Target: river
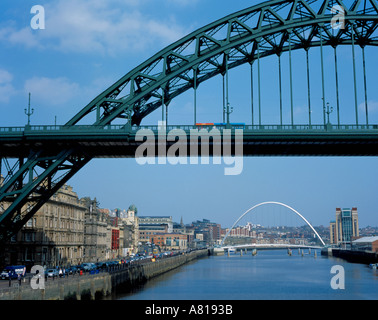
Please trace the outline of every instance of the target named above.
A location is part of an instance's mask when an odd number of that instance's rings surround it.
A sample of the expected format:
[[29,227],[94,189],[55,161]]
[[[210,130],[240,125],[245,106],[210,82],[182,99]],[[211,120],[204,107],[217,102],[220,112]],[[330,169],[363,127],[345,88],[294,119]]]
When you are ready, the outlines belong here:
[[[370,268],[366,265],[353,263],[337,258],[321,256],[320,251],[307,253],[302,256],[298,250],[292,250],[293,254],[289,256],[286,250],[260,250],[255,257],[249,252],[241,257],[240,253],[221,256],[212,256],[194,261],[175,270],[159,276],[136,288],[132,292],[116,296],[115,299],[122,300],[274,300],[290,300],[294,299],[305,300],[378,300],[378,271]],[[333,289],[331,285],[332,278],[342,276],[342,273],[331,273],[332,266],[341,266],[344,271],[344,289]]]

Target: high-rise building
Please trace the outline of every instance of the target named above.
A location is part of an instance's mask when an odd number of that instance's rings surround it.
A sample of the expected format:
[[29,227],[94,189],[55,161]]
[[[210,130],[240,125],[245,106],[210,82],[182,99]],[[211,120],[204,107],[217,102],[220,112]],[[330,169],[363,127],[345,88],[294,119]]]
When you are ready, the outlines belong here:
[[351,243],[353,237],[359,237],[358,215],[357,208],[351,208],[353,209],[347,208],[336,208],[336,221],[331,221],[330,226],[330,240],[331,244]]

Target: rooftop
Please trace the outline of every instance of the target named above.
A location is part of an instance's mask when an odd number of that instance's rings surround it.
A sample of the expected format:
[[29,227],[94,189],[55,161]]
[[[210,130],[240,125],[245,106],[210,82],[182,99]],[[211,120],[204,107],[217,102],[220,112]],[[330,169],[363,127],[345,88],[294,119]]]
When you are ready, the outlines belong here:
[[139,219],[172,219],[172,216],[139,216]]
[[363,237],[353,241],[353,243],[370,243],[376,241],[378,241],[378,236],[366,236],[368,237]]

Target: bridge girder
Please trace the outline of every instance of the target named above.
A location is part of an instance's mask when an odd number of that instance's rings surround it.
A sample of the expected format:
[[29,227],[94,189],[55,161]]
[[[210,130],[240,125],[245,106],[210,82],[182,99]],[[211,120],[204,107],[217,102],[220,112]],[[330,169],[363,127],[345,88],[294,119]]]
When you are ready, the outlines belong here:
[[[76,149],[72,148],[64,150],[54,155],[48,154],[42,150],[31,152],[26,161],[22,156],[11,169],[8,165],[8,174],[0,179],[0,245],[14,234],[18,232],[35,213],[75,174],[86,164],[92,159],[89,155],[86,155]],[[1,164],[3,159],[0,159]]]
[[[133,125],[140,125],[143,119],[164,104],[168,106],[172,99],[192,88],[197,87],[203,82],[219,74],[224,74],[226,68],[231,69],[246,63],[252,63],[257,59],[291,50],[306,49],[322,45],[326,46],[351,45],[353,32],[355,43],[363,47],[367,45],[378,46],[378,38],[375,32],[378,25],[378,6],[376,0],[366,0],[361,9],[362,1],[357,0],[348,8],[340,1],[330,0],[272,0],[237,12],[201,28],[162,50],[127,74],[93,100],[67,123],[69,127],[96,116],[93,124],[102,126],[110,124],[117,118]],[[331,8],[338,4],[344,11],[344,29],[333,30],[331,23],[335,17],[335,12],[331,12]]]

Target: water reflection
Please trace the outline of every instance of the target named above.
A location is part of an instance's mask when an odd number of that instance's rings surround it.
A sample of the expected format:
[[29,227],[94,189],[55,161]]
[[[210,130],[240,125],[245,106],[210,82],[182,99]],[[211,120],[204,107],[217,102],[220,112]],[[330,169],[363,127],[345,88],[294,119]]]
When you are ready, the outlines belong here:
[[[317,251],[317,256],[294,254],[290,257],[285,250],[279,250],[271,251],[261,251],[255,256],[249,254],[241,256],[237,254],[229,256],[213,256],[195,261],[153,279],[129,293],[116,297],[117,299],[128,300],[134,299],[147,300],[187,300],[200,300],[204,299],[213,300],[231,299],[242,300],[253,300],[260,299],[269,300],[309,299],[313,300],[322,299],[378,299],[378,280],[376,270],[370,269],[366,265],[350,263],[340,259],[324,257]],[[333,265],[342,265],[345,270],[345,290],[335,290],[331,288],[330,282],[333,275],[329,272]]]

